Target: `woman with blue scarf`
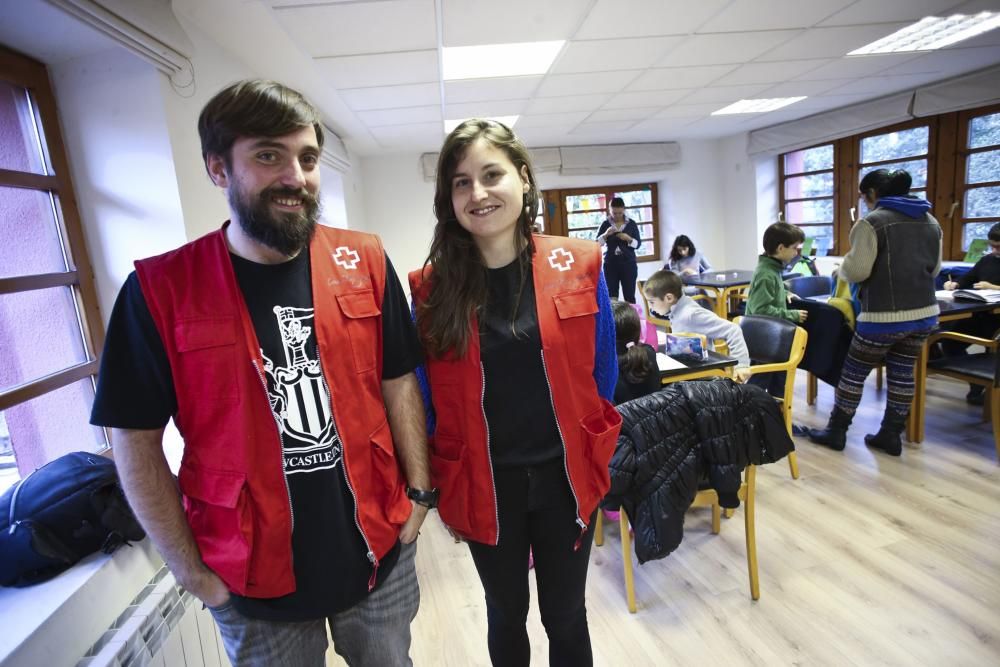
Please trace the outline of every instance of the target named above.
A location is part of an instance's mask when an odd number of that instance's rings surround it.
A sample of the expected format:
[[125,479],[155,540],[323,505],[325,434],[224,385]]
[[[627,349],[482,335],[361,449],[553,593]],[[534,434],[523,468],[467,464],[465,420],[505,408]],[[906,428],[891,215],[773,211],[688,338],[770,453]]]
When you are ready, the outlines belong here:
[[810,440],[837,450],[845,449],[847,432],[861,398],[865,381],[872,368],[884,361],[887,374],[888,393],[885,413],[878,434],[865,436],[865,444],[894,456],[901,455],[901,438],[914,394],[913,368],[916,359],[928,336],[936,326],[939,310],[935,294],[935,279],[941,268],[941,230],[926,200],[908,195],[912,178],[905,170],[879,169],[866,174],[858,188],[871,212],[852,226],[850,234],[850,248],[840,268],[840,277],[859,286],[858,295],[861,307],[851,345],[836,392],[835,405],[826,429],[810,429]]

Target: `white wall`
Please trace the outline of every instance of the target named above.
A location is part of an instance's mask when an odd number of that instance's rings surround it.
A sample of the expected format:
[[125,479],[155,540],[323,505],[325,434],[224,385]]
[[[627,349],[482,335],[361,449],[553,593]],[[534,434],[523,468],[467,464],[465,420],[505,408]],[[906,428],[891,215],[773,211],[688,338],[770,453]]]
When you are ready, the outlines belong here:
[[[750,230],[742,234],[747,238],[756,233],[753,217],[731,215],[731,211],[753,211],[753,174],[748,165],[741,164],[727,184],[721,177],[720,142],[705,140],[681,141],[682,154],[680,167],[660,172],[589,176],[566,176],[556,173],[537,174],[540,189],[549,189],[656,182],[658,186],[661,244],[661,261],[639,264],[639,275],[641,279],[662,267],[674,237],[682,233],[689,235],[715,266],[722,268],[753,268],[756,253],[740,253],[744,240],[734,246],[730,237],[734,225],[749,226]],[[361,160],[364,198],[365,230],[380,235],[404,284],[407,271],[422,265],[428,251],[435,221],[433,214],[434,183],[423,180],[418,153],[365,158]],[[734,256],[741,259],[741,266],[731,266]],[[738,162],[734,147],[730,158]]]

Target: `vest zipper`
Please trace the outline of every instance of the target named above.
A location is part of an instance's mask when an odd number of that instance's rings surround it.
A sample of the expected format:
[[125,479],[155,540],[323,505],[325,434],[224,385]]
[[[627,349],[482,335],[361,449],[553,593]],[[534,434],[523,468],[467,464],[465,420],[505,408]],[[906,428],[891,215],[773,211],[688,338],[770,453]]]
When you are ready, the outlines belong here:
[[544,349],[540,351],[546,382],[554,417],[562,446],[563,454],[564,469],[571,492],[573,496],[576,508],[575,513],[577,517],[575,522],[580,528],[580,534],[574,545],[574,551],[578,550],[582,542],[582,539],[587,529],[587,525],[580,516],[580,507],[578,497],[570,476],[568,464],[568,453],[565,440],[562,429],[556,410],[547,365],[545,358]]
[[287,471],[284,453],[284,446],[283,431],[277,417],[270,405],[270,400],[266,383],[266,379],[257,364],[255,359],[252,363],[263,388],[265,395],[265,399],[268,401],[269,409],[275,424],[279,439],[281,464],[283,473],[282,478],[285,486],[291,521],[291,528],[289,538],[291,545],[291,535],[294,531],[294,509],[287,477]]
[[344,439],[333,415],[332,404],[332,394],[326,381],[325,375],[322,371],[322,364],[317,343],[315,351],[316,357],[320,364],[320,378],[331,405],[331,418],[334,422],[334,427],[342,448],[342,465],[344,478],[355,505],[354,512],[354,519],[355,525],[366,546],[368,559],[372,564],[373,570],[368,582],[368,593],[373,592],[376,582],[379,562],[364,531],[361,526],[359,516],[360,512],[358,499],[347,472],[346,451],[346,444]]
[[38,467],[18,482],[12,493],[9,510],[9,527],[8,534],[12,535],[21,521],[15,521],[16,514],[15,510],[17,498],[21,490],[28,479],[38,471]]
[[485,409],[485,398],[486,380],[484,364],[480,361],[481,379],[481,410],[486,431],[486,438],[488,454],[488,460],[491,479],[491,484],[494,491],[494,509],[495,523],[497,532],[495,544],[499,544],[500,531],[499,520],[497,495],[494,472],[492,461],[492,455],[490,431],[489,425]]

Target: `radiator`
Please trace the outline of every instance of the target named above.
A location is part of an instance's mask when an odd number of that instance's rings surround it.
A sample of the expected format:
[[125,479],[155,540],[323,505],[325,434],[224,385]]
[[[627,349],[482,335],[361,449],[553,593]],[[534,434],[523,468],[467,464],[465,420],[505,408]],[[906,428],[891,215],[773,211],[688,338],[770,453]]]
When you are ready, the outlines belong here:
[[112,625],[77,664],[77,667],[143,667],[147,665],[155,667],[223,667],[229,664],[217,628],[211,615],[195,597],[177,585],[174,577],[166,567],[162,567]]

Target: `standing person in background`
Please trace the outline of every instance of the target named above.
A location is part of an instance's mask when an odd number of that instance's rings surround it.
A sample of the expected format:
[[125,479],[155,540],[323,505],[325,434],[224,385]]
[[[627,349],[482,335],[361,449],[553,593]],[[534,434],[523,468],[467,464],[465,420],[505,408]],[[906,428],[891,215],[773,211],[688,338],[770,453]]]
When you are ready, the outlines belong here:
[[865,436],[865,444],[899,457],[902,450],[901,437],[914,395],[913,367],[922,346],[937,324],[939,309],[935,294],[935,279],[941,268],[942,234],[939,224],[930,213],[930,202],[908,195],[912,177],[904,170],[877,169],[867,174],[858,186],[870,212],[853,226],[850,233],[850,249],[838,270],[845,280],[859,285],[861,311],[835,397],[835,405],[825,429],[810,429],[809,440],[842,451],[846,444],[846,434],[862,396],[865,380],[873,367],[884,361],[887,369],[888,396],[884,415],[878,434]]
[[[221,228],[166,254],[137,261],[112,311],[91,420],[93,424],[111,427],[115,461],[130,504],[178,582],[207,606],[219,628],[228,658],[235,666],[324,666],[328,625],[337,652],[353,667],[409,666],[410,628],[420,600],[414,564],[416,532],[433,502],[420,391],[414,371],[422,356],[401,286],[377,236],[319,225],[320,161],[323,133],[319,112],[294,90],[269,80],[239,81],[217,94],[202,110],[198,124],[205,167],[213,183],[227,194],[230,218]],[[172,417],[184,438],[184,452],[176,481],[162,450],[164,428]]]
[[607,248],[604,258],[604,271],[610,297],[618,299],[620,285],[623,298],[629,303],[636,304],[635,291],[637,276],[637,263],[635,251],[640,246],[640,234],[637,223],[633,220],[625,217],[625,203],[621,197],[614,197],[609,205],[610,216],[601,224],[596,241]]
[[533,553],[541,619],[549,639],[549,664],[586,667],[593,662],[584,598],[596,507],[610,485],[608,465],[622,420],[611,404],[617,374],[614,323],[602,274],[599,247],[591,241],[531,234],[539,196],[527,149],[508,127],[495,121],[474,119],[463,122],[446,139],[439,156],[434,210],[437,220],[427,264],[409,275],[418,330],[426,350],[427,384],[435,422],[431,431],[431,471],[435,486],[440,490],[439,516],[452,532],[466,540],[484,588],[488,617],[488,648],[493,665],[518,667],[530,664],[530,645],[526,625],[529,603],[528,552]]
[[[1000,222],[991,227],[988,233],[988,241],[990,252],[986,254],[965,274],[959,277],[958,281],[947,280],[943,286],[945,290],[966,289],[1000,289]],[[987,312],[973,314],[971,318],[957,321],[948,325],[948,330],[983,338],[993,338],[1000,326],[1000,316]],[[964,355],[969,344],[953,340],[941,340],[942,350],[946,356]],[[981,385],[971,385],[966,397],[967,402],[974,405],[983,405],[985,388]]]
[[668,261],[664,268],[681,276],[697,275],[711,270],[711,265],[702,253],[698,252],[690,238],[685,235],[678,235],[675,239],[669,255]]

